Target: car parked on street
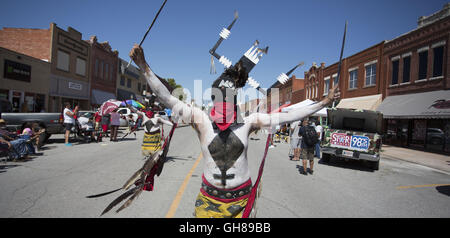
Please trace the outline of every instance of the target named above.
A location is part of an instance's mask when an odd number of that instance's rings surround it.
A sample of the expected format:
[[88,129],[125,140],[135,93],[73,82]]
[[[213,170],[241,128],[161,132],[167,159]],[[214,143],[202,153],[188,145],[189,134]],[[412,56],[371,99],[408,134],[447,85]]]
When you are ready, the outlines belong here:
[[127,127],[128,125],[128,121],[127,119],[130,114],[133,116],[133,120],[136,121],[137,121],[138,117],[138,115],[137,113],[133,113],[130,109],[125,107],[122,107],[118,109],[118,113],[121,114],[120,123],[120,127]]

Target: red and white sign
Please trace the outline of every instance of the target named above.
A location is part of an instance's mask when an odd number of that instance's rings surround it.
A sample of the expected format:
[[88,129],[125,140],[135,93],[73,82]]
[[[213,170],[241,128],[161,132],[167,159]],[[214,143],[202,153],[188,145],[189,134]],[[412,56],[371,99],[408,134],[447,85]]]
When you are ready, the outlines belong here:
[[351,136],[350,136],[345,133],[332,133],[331,135],[331,139],[330,143],[338,147],[351,147]]

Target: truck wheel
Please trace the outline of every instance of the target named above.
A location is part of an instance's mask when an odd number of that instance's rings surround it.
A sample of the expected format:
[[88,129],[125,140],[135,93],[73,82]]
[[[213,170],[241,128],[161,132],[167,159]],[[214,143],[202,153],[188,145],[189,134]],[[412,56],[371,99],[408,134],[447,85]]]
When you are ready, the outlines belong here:
[[322,153],[322,159],[321,160],[325,163],[329,163],[330,161],[331,155],[330,154]]
[[375,170],[379,170],[379,161],[371,161],[370,164],[372,169]]

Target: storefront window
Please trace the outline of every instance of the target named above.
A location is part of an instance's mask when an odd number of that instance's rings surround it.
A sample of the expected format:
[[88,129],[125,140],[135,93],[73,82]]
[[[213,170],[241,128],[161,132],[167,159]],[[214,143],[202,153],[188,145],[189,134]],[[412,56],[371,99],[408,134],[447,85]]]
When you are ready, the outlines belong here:
[[387,130],[386,137],[386,143],[398,146],[407,146],[408,142],[408,120],[388,120]]
[[426,142],[426,146],[427,150],[436,151],[443,151],[444,147],[445,139],[445,135],[444,130],[445,132],[444,124],[444,120],[428,120],[428,124]]
[[450,120],[445,120],[444,123],[444,137],[445,141],[444,148],[444,152],[449,153],[450,153]]
[[409,120],[387,120],[387,129],[384,143],[396,146],[402,146],[419,149],[432,152],[443,153],[450,153],[450,119],[411,119]]
[[35,112],[44,112],[46,110],[45,105],[45,95],[41,94],[36,94],[35,101],[35,106],[34,108]]
[[412,137],[411,142],[411,146],[414,147],[424,148],[425,144],[426,135],[426,131],[427,121],[425,120],[413,120]]
[[8,92],[8,90],[0,89],[0,99],[3,98],[4,99],[8,99],[9,90]]

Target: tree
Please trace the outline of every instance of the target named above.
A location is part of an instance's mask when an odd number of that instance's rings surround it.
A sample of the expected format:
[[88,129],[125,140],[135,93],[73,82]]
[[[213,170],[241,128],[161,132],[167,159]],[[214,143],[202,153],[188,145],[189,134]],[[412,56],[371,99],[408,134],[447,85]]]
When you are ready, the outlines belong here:
[[175,79],[171,78],[168,78],[167,81],[170,86],[175,89],[178,88],[182,88],[182,86],[176,83]]
[[186,102],[185,101],[187,97],[185,93],[183,92],[182,91],[183,87],[181,85],[177,84],[174,78],[169,78],[165,80],[168,82],[168,83],[174,90],[172,94],[173,94],[175,91],[177,95],[178,93],[178,99],[184,102]]

